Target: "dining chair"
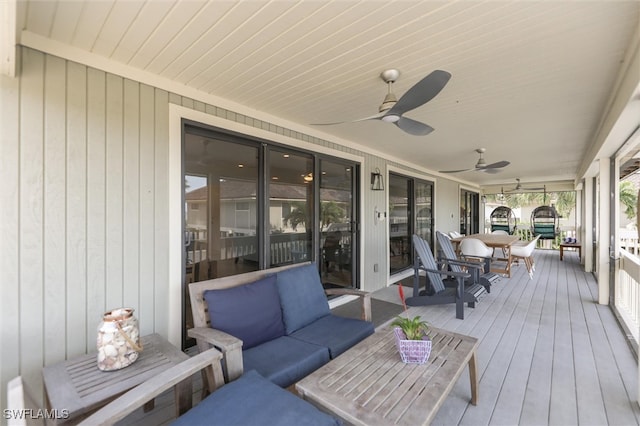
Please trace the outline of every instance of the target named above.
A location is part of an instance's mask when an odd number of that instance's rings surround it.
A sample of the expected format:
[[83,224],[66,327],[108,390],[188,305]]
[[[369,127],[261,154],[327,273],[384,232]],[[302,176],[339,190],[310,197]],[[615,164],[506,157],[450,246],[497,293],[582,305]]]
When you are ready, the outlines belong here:
[[530,279],[532,279],[535,268],[533,253],[540,235],[537,235],[535,238],[525,245],[520,244],[511,246],[511,256],[512,260],[516,260],[521,259],[523,260],[528,271]]
[[491,258],[493,254],[493,249],[489,247],[482,241],[478,239],[474,238],[464,238],[460,243],[459,247],[460,251],[465,257],[483,259],[487,258]]

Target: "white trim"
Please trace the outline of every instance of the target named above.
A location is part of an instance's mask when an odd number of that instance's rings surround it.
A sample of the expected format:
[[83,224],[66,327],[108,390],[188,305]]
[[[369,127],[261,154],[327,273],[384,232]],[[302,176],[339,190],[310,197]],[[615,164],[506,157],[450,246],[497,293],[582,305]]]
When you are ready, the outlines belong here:
[[168,339],[175,347],[182,347],[182,249],[183,245],[182,230],[182,214],[181,210],[182,200],[182,155],[181,151],[182,137],[182,111],[170,102],[169,107],[169,154],[168,163],[169,171],[168,175],[169,225],[168,235],[169,239],[169,281],[168,314],[169,318],[168,327]]
[[0,4],[0,74],[8,76],[12,78],[16,76],[16,45],[17,41],[16,36],[17,4],[17,0],[2,0]]
[[[437,179],[430,175],[421,174],[412,170],[406,170],[402,168],[388,164],[385,168],[385,180],[387,183],[387,187],[389,187],[389,173],[391,172],[423,180],[428,180],[433,182],[433,196],[432,203],[435,203],[435,195],[437,191]],[[403,279],[410,277],[414,273],[412,269],[391,275],[389,268],[387,268],[387,287]],[[386,226],[385,232],[386,250],[386,258],[388,263],[390,257],[390,243],[389,226]],[[389,206],[389,196],[387,191],[385,191],[386,198],[385,201],[385,210],[387,213],[387,224],[390,219]],[[433,225],[433,230],[436,230],[436,217],[434,207],[436,206],[432,205]]]

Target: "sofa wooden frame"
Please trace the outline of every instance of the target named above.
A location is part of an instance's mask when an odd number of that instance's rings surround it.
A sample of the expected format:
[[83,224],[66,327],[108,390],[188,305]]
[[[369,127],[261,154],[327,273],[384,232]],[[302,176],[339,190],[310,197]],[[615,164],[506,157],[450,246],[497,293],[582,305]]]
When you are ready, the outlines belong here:
[[[261,270],[188,284],[193,316],[194,328],[188,330],[188,336],[196,339],[196,343],[201,353],[213,347],[221,351],[223,355],[222,363],[226,381],[231,381],[241,376],[243,372],[242,349],[242,341],[239,339],[224,332],[211,327],[207,304],[204,298],[204,292],[207,290],[231,288],[251,283],[264,277],[287,269],[310,264],[310,262],[305,262],[268,269]],[[361,302],[361,320],[371,321],[371,307],[370,294],[361,290],[351,289],[325,289],[326,295],[349,295],[359,297]],[[206,381],[213,381],[213,377],[206,377]],[[211,372],[205,370],[207,374]]]

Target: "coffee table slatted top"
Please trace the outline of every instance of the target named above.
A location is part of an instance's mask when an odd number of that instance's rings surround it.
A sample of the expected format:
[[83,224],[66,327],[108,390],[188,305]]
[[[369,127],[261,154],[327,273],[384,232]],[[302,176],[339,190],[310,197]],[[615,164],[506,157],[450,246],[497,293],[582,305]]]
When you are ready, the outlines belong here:
[[475,373],[475,352],[478,343],[476,338],[450,332],[432,327],[429,334],[433,341],[430,359],[424,364],[406,364],[402,362],[396,347],[392,328],[385,327],[296,384],[296,389],[307,400],[340,417],[348,423],[366,425],[417,425],[430,423],[467,364],[474,370],[471,374],[472,382],[472,399],[474,403],[477,398],[477,389]]

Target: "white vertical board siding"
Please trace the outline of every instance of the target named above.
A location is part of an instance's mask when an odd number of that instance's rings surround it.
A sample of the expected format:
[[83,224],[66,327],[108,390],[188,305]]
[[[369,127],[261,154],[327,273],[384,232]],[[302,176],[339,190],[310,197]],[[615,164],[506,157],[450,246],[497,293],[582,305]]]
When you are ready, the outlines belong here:
[[435,204],[439,207],[435,209],[435,229],[444,232],[459,231],[460,223],[460,193],[459,184],[453,181],[439,180],[436,186],[434,196]]
[[[363,263],[363,273],[361,279],[361,289],[370,292],[383,288],[389,284],[389,253],[388,232],[389,226],[388,217],[383,221],[375,222],[374,217],[374,209],[383,212],[388,212],[388,194],[389,188],[388,173],[385,162],[381,159],[371,158],[362,167],[362,195],[361,228],[362,242],[361,257],[368,260]],[[384,181],[384,191],[371,191],[371,174],[377,167],[380,171]],[[376,263],[378,265],[377,272],[373,270]]]
[[140,279],[139,272],[139,255],[141,250],[139,232],[140,219],[139,210],[140,165],[141,161],[140,152],[139,126],[140,122],[140,103],[139,84],[130,80],[125,80],[123,90],[124,95],[123,122],[123,201],[124,201],[122,214],[123,222],[123,304],[127,306],[139,306],[139,300],[138,284]]
[[44,362],[48,364],[65,359],[65,344],[60,344],[59,340],[65,327],[66,289],[66,151],[66,109],[60,107],[65,105],[65,95],[66,64],[62,59],[46,55],[45,60],[44,91],[44,159],[44,222],[43,226],[44,260],[44,281],[43,285],[44,295]]
[[[155,91],[151,86],[141,85],[140,89],[139,116],[140,120],[139,129],[139,156],[140,160],[139,177],[139,200],[138,221],[140,250],[138,256],[139,261],[137,279],[139,283],[138,292],[138,300],[154,300],[155,288],[156,241],[155,230],[155,126]],[[154,332],[154,303],[141,303],[137,313],[141,334],[148,334]]]
[[0,161],[0,272],[1,310],[0,408],[5,409],[7,381],[21,374],[42,404],[41,367],[64,359],[95,350],[97,326],[105,310],[127,305],[137,311],[143,333],[159,332],[167,335],[167,279],[168,204],[167,188],[168,140],[168,93],[127,79],[25,48],[19,50],[22,71],[17,78],[0,77]]
[[67,277],[65,298],[66,320],[66,345],[67,355],[79,354],[85,352],[89,346],[87,342],[89,329],[94,323],[87,318],[87,230],[88,216],[87,204],[88,200],[87,161],[88,157],[87,140],[87,70],[85,66],[69,62],[66,71],[66,197],[66,262]]
[[36,395],[41,394],[42,386],[39,377],[39,369],[44,363],[44,353],[43,341],[44,333],[44,299],[43,288],[44,260],[43,256],[44,248],[43,242],[44,222],[43,204],[44,190],[43,162],[44,140],[44,87],[45,55],[32,50],[24,50],[22,60],[21,92],[19,105],[20,115],[20,142],[19,221],[17,225],[19,230],[19,299],[15,302],[19,305],[20,357],[20,370]]
[[122,306],[123,302],[123,202],[123,79],[111,74],[106,74],[106,112],[105,131],[106,135],[105,168],[105,211],[106,215],[105,242],[105,271],[106,309]]
[[169,303],[180,303],[180,301],[170,301],[168,296],[169,292],[169,249],[168,245],[170,229],[169,216],[169,181],[168,177],[169,163],[169,93],[156,89],[155,94],[154,145],[155,149],[154,156],[155,162],[153,166],[155,187],[153,211],[154,223],[154,247],[155,269],[154,274],[149,276],[148,279],[154,278],[154,298],[148,297],[147,300],[153,301],[154,313],[154,331],[164,336],[169,337],[170,326],[169,321]]

